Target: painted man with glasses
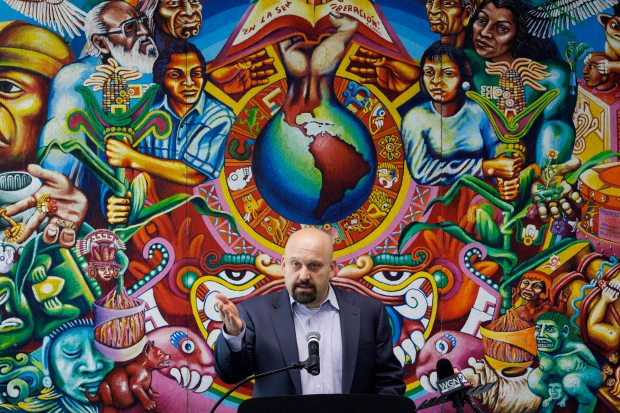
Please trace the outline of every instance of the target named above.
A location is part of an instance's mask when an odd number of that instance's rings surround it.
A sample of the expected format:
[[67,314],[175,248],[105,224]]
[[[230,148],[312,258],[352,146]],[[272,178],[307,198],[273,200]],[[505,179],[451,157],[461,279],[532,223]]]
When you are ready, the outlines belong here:
[[[159,54],[148,28],[148,19],[128,3],[122,0],[113,0],[100,3],[91,9],[84,20],[88,51],[88,56],[62,68],[54,78],[51,88],[48,118],[39,141],[39,146],[46,146],[54,140],[61,142],[80,140],[89,144],[83,133],[75,134],[70,133],[66,124],[67,114],[76,109],[84,109],[85,104],[80,94],[74,89],[83,84],[86,79],[96,71],[96,66],[109,63],[109,59],[113,59],[121,66],[135,68],[144,75],[139,82],[147,84],[151,83],[152,66]],[[100,183],[75,157],[53,150],[43,163],[44,168],[58,171],[68,176],[80,188],[86,191],[91,205],[98,205],[102,196]],[[93,225],[105,225],[97,208],[90,208],[96,212],[87,218]]]

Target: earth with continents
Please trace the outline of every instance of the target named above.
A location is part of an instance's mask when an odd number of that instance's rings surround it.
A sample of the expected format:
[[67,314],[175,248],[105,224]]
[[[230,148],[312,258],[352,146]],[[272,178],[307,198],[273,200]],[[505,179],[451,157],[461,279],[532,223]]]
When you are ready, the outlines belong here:
[[261,195],[272,209],[287,219],[300,223],[317,225],[339,221],[357,210],[367,199],[372,189],[376,174],[377,156],[371,135],[358,118],[344,108],[332,105],[321,105],[311,113],[302,113],[296,116],[294,125],[288,124],[281,112],[277,113],[262,130],[256,141],[252,161],[252,168],[257,187]]

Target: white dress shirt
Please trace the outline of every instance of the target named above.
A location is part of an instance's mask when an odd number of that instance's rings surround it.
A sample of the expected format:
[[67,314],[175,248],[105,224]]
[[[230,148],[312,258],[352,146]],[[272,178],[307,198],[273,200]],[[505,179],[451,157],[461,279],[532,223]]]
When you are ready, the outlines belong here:
[[[338,302],[334,291],[330,284],[328,295],[318,308],[310,308],[298,303],[290,296],[291,308],[294,321],[299,360],[304,362],[308,357],[308,346],[306,338],[306,334],[311,331],[317,331],[320,335],[319,347],[320,367],[320,374],[314,377],[305,370],[300,370],[302,394],[335,394],[342,393],[342,337]],[[245,335],[245,321],[243,331],[237,336],[228,335],[222,328],[222,333],[230,348],[234,352],[241,351],[243,339]]]

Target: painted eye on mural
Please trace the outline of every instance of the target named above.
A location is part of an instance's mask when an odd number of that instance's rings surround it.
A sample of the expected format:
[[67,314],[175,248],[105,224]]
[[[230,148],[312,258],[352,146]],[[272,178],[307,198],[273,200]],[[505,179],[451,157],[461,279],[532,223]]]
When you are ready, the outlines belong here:
[[189,338],[180,341],[179,346],[180,350],[187,354],[191,354],[195,350],[196,346],[194,342]]
[[180,350],[184,353],[189,354],[193,353],[196,348],[196,344],[194,342],[185,332],[180,331],[176,331],[170,335],[170,341],[176,348]]
[[66,358],[73,359],[75,359],[79,357],[82,353],[82,346],[75,348],[68,347],[66,348],[62,348],[62,352]]
[[436,350],[441,354],[445,354],[448,353],[449,349],[449,346],[447,340],[443,339],[441,339],[437,341],[435,345]]
[[18,85],[11,81],[4,79],[5,80],[0,80],[0,93],[11,94],[13,94],[18,93],[23,91],[23,89],[18,86]]
[[411,273],[403,271],[392,271],[384,270],[376,273],[372,276],[376,281],[386,284],[397,284],[410,275]]
[[257,276],[254,272],[247,270],[236,271],[227,269],[218,273],[218,277],[235,285],[241,285],[246,283]]
[[452,351],[456,345],[456,338],[451,335],[446,335],[436,341],[435,348],[437,352],[443,355],[448,353]]
[[373,117],[381,117],[385,116],[385,110],[383,106],[379,105],[375,107],[372,114]]

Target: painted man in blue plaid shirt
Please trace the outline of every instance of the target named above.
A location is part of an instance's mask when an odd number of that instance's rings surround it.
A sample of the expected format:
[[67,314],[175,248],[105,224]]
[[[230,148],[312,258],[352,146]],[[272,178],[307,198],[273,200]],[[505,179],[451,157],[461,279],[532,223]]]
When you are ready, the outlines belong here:
[[127,143],[117,140],[107,140],[106,153],[111,165],[128,167],[148,173],[174,183],[193,186],[218,177],[223,167],[225,145],[228,134],[235,119],[234,114],[229,108],[206,94],[203,90],[205,79],[205,61],[200,51],[191,43],[181,42],[173,44],[161,52],[153,67],[153,80],[162,87],[165,97],[159,107],[152,107],[169,113],[172,121],[172,133],[168,139],[158,139],[150,135],[140,143],[140,153],[133,150]]

